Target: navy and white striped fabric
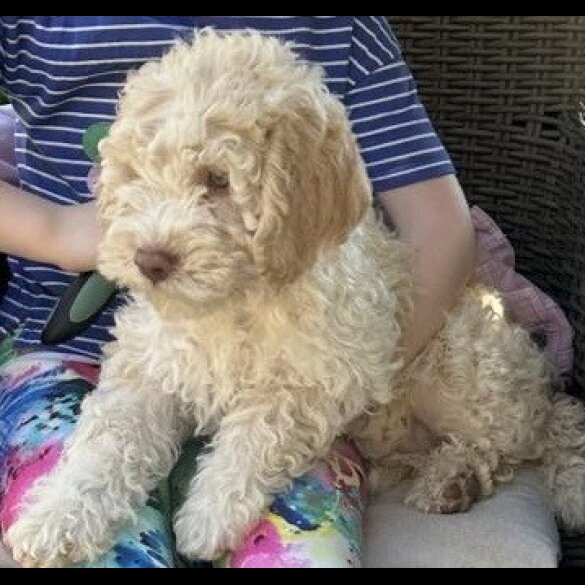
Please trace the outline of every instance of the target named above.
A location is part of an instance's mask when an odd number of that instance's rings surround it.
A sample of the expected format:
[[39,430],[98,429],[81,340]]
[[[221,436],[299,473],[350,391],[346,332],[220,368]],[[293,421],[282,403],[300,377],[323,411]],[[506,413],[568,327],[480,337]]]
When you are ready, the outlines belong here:
[[[91,165],[83,149],[83,135],[92,124],[113,121],[119,90],[128,72],[164,52],[177,38],[191,35],[194,30],[209,26],[222,30],[253,28],[294,42],[301,56],[324,66],[329,87],[347,106],[376,193],[454,173],[453,167],[418,99],[415,83],[401,56],[399,47],[383,16],[46,16],[33,17],[0,16],[0,86],[7,90],[21,119],[17,135],[17,156],[22,187],[58,203],[69,205],[86,201],[91,198],[86,179]],[[0,333],[21,328],[18,346],[38,346],[41,331],[56,301],[73,277],[53,268],[10,258],[13,276],[7,296],[0,305]],[[61,351],[98,359],[101,342],[107,339],[112,317],[110,309],[86,334],[70,344],[61,347]]]

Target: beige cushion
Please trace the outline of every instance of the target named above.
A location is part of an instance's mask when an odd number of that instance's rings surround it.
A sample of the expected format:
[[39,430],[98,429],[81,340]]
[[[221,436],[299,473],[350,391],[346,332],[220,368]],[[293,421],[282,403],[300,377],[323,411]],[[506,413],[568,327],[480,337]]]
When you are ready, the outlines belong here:
[[370,507],[367,520],[365,566],[372,568],[557,568],[561,553],[558,530],[538,473],[532,469],[520,472],[514,484],[502,487],[494,498],[478,504],[469,513],[455,516],[425,516],[402,505],[408,485],[404,485],[397,489],[374,499]]
[[[367,520],[365,566],[371,568],[416,568],[513,567],[556,568],[560,557],[559,536],[553,516],[548,506],[538,475],[530,470],[521,473],[514,484],[503,487],[493,499],[478,504],[467,514],[448,517],[422,515],[402,505],[407,485],[375,499],[370,506]],[[0,545],[0,568],[11,567],[10,557]]]

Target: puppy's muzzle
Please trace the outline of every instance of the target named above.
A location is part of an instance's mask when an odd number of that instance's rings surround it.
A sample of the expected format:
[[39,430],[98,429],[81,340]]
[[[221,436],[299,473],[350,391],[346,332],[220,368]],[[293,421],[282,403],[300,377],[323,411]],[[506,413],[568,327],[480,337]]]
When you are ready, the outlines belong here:
[[174,255],[162,250],[151,248],[140,248],[137,252],[134,258],[134,262],[140,271],[152,284],[156,285],[168,280],[170,276],[174,273],[178,265],[178,258]]

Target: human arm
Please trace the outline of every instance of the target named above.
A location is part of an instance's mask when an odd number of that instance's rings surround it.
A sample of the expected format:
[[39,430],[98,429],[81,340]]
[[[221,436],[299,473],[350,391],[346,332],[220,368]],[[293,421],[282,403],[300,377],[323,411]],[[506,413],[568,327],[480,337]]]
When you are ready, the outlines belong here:
[[[95,268],[97,246],[100,236],[95,204],[70,207],[55,204],[18,189],[0,180],[0,253],[18,256],[30,260],[55,265],[67,271],[79,272]],[[2,125],[0,133],[0,156],[6,159],[9,170],[15,165],[13,153],[13,124]],[[4,77],[3,65],[5,26],[4,17],[0,17],[0,93],[2,89]],[[3,120],[11,120],[10,110],[3,112]],[[12,173],[4,173],[3,179],[12,180]]]
[[43,199],[0,181],[0,252],[38,262],[54,265],[71,272],[81,272],[94,269],[96,264],[97,247],[101,234],[94,203],[77,206],[61,206]]
[[355,85],[346,98],[350,116],[374,189],[389,221],[411,253],[416,292],[414,310],[403,340],[405,361],[411,361],[420,353],[445,322],[445,315],[453,307],[472,271],[474,260],[474,235],[469,209],[461,188],[455,176],[456,171],[432,124],[419,96],[416,83],[405,61],[396,38],[384,16],[359,16],[355,17],[353,55]]
[[475,236],[468,205],[462,190],[455,176],[451,175],[408,186],[381,194],[380,198],[385,214],[396,230],[399,239],[405,243],[411,253],[415,288],[414,306],[410,321],[403,336],[403,351],[406,364],[415,359],[444,325],[446,316],[456,303],[472,273],[475,257]]

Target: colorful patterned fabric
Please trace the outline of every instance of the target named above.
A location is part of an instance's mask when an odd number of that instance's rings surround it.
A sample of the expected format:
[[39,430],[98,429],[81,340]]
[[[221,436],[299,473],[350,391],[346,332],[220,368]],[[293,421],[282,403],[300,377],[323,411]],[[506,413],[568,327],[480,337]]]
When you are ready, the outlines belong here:
[[[95,386],[99,373],[98,367],[73,359],[65,360],[54,354],[16,354],[10,340],[0,344],[0,529],[5,532],[18,516],[20,503],[34,482],[52,470],[62,454],[65,442],[72,432],[80,412],[83,399]],[[234,568],[264,567],[269,568],[360,567],[362,524],[365,501],[363,468],[358,454],[349,446],[340,441],[327,463],[321,463],[309,474],[296,482],[289,494],[278,497],[262,522],[240,549],[219,565]],[[200,443],[188,445],[168,487],[164,485],[139,515],[137,524],[122,532],[112,550],[91,567],[114,568],[169,568],[185,566],[175,555],[171,525],[172,509],[178,506],[195,471]]]

